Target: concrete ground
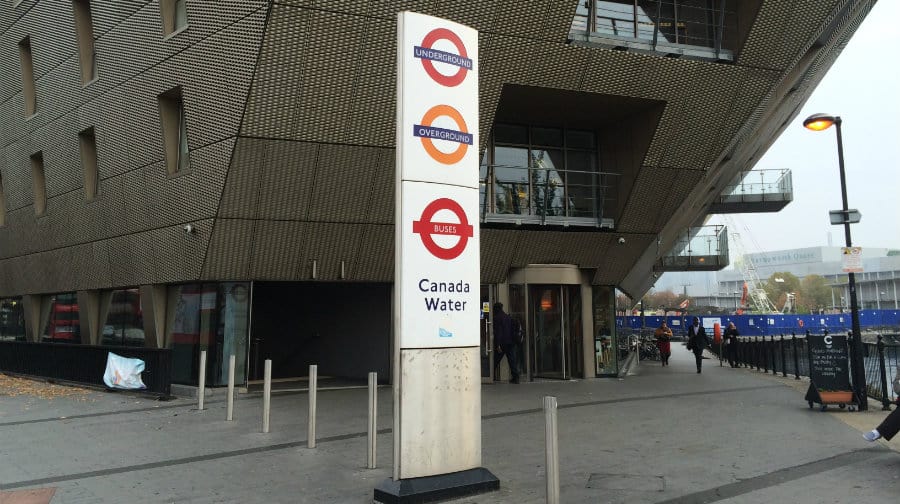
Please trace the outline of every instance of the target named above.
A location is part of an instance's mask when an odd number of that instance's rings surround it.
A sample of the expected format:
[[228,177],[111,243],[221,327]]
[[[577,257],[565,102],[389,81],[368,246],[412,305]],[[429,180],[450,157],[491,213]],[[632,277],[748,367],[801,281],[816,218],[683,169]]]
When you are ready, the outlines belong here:
[[[458,503],[544,503],[545,497],[543,395],[558,397],[561,502],[566,503],[755,503],[778,502],[819,503],[895,503],[900,497],[900,437],[892,443],[864,441],[860,433],[878,424],[885,414],[875,402],[867,413],[811,410],[803,399],[804,383],[704,361],[704,373],[696,374],[692,355],[676,343],[670,367],[644,361],[626,378],[483,386],[483,464],[501,480],[501,491],[454,501]],[[194,400],[161,402],[125,394],[90,391],[37,395],[0,395],[0,503],[371,503],[373,487],[391,474],[390,388],[379,390],[378,469],[366,470],[366,391],[361,389],[319,392],[317,449],[306,449],[307,394],[291,393],[274,394],[270,434],[261,434],[261,396],[244,394],[236,401],[234,422],[225,422],[225,405],[220,395],[207,401],[207,410],[197,412]]]

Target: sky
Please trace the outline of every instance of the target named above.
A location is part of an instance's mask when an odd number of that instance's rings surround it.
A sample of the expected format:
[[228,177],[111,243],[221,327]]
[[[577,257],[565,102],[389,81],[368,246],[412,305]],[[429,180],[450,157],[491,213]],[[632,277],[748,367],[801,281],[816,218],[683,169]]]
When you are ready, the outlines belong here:
[[[862,215],[861,222],[850,226],[854,246],[881,248],[900,248],[900,105],[900,65],[896,65],[896,20],[900,18],[900,0],[879,0],[868,15],[796,117],[753,169],[789,168],[792,172],[794,200],[779,212],[764,214],[740,214],[733,219],[747,253],[828,245],[828,233],[832,234],[832,246],[845,246],[844,227],[830,225],[827,211],[840,209],[842,205],[835,128],[819,132],[809,131],[802,126],[803,119],[814,113],[826,113],[842,117],[842,133],[849,209],[859,209]],[[723,223],[720,217],[713,216],[709,224]]]

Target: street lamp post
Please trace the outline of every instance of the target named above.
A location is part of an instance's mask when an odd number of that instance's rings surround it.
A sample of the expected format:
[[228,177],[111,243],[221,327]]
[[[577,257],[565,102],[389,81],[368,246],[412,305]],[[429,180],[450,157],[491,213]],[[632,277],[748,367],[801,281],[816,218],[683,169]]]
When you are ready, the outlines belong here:
[[[855,281],[855,272],[848,272],[848,283],[850,303],[852,336],[851,351],[852,372],[855,394],[859,403],[859,411],[867,411],[867,397],[863,356],[863,348],[861,337]],[[852,246],[848,202],[846,187],[841,127],[842,122],[840,117],[826,114],[813,114],[804,120],[803,125],[808,129],[815,131],[821,131],[827,129],[832,125],[836,126],[837,145],[842,199],[843,221],[846,245],[848,248]]]

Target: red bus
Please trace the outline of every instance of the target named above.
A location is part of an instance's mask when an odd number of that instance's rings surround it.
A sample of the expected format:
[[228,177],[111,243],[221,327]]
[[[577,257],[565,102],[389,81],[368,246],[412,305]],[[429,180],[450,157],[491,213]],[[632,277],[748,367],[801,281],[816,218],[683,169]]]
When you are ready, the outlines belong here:
[[77,295],[74,293],[56,295],[52,303],[50,313],[47,330],[44,339],[50,341],[79,343],[80,339],[79,308],[77,302]]

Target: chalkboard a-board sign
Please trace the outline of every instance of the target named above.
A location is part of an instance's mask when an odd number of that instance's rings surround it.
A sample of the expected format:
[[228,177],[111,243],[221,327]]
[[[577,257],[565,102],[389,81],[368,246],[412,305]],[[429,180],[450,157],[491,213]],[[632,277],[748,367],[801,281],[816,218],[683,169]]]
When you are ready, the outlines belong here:
[[849,365],[847,337],[842,335],[831,335],[819,336],[809,335],[807,340],[810,375],[810,386],[805,397],[811,409],[814,403],[821,404],[823,412],[829,404],[837,404],[842,408],[846,405],[855,403],[849,377]]

